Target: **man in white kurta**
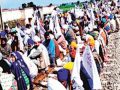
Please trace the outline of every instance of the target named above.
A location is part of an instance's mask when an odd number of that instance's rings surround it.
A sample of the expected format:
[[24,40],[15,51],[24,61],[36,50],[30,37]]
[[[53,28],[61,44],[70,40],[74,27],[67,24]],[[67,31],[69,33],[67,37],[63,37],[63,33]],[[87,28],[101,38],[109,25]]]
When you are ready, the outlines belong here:
[[[40,42],[40,38],[37,36],[35,36],[34,38],[34,42],[37,44],[35,44],[36,48],[33,48],[28,56],[28,57],[33,58],[34,58],[33,61],[34,59],[34,63],[38,65],[38,67],[43,68],[47,68],[48,66],[49,65],[50,65],[49,57],[48,52],[45,46],[41,43]],[[40,56],[40,59],[39,60],[35,57]]]

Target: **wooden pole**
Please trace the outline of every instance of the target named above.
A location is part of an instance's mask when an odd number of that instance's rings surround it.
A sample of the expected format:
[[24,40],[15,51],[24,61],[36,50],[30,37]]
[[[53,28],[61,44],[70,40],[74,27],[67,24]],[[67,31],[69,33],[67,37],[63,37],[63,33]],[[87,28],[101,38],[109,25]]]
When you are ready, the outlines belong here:
[[4,29],[3,25],[2,16],[2,10],[0,5],[0,19],[1,29],[3,30]]

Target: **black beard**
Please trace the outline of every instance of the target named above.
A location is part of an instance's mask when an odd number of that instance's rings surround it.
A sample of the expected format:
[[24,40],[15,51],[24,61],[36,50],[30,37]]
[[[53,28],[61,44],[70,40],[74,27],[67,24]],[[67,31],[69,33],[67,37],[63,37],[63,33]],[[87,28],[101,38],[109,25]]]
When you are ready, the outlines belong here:
[[1,46],[3,49],[6,45],[7,44],[1,44]]

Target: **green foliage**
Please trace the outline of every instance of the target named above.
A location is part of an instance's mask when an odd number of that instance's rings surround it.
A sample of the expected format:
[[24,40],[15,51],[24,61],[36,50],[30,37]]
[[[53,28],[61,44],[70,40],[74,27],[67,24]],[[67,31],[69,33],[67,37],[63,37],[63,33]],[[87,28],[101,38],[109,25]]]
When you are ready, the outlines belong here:
[[81,8],[83,7],[83,3],[82,3],[78,1],[79,2],[73,3],[73,2],[70,4],[61,4],[58,8],[62,9],[64,11],[68,11],[75,7],[75,5],[79,5],[80,9]]
[[28,6],[24,3],[23,2],[22,7],[23,9],[27,7]]
[[60,6],[58,7],[64,11],[68,11],[75,7],[75,5],[73,4],[63,4]]

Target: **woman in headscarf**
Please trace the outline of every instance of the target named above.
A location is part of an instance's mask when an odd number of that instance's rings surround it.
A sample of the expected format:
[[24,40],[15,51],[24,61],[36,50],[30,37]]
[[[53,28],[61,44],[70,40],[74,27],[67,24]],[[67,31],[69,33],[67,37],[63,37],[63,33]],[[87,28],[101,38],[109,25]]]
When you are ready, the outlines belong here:
[[11,62],[12,62],[11,66],[11,70],[14,75],[16,80],[17,80],[18,90],[33,90],[33,86],[31,80],[30,74],[29,70],[22,57],[19,52],[16,51],[16,52],[11,53]]

